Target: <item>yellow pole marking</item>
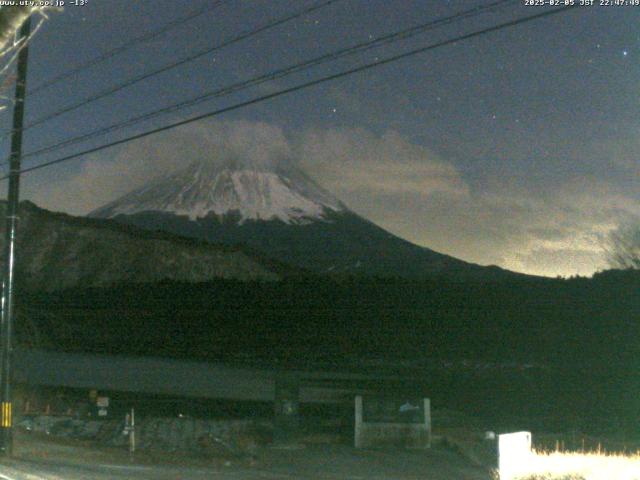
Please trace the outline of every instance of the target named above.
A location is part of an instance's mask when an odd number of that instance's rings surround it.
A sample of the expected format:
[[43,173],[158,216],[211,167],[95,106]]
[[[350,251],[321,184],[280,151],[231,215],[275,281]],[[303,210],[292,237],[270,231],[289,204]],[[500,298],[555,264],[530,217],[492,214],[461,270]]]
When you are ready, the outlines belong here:
[[10,428],[12,425],[12,402],[2,402],[1,407],[1,417],[0,426],[3,428]]

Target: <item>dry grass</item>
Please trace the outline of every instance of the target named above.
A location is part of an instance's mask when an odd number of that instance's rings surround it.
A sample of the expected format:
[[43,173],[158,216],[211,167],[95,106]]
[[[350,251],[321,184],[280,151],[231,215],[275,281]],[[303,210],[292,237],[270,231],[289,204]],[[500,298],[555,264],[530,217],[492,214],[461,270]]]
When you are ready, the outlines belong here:
[[[611,454],[595,452],[591,453],[545,452],[533,452],[530,456],[529,460],[513,467],[513,473],[510,478],[514,480],[640,480],[640,452],[633,454]],[[500,480],[505,480],[503,476]]]

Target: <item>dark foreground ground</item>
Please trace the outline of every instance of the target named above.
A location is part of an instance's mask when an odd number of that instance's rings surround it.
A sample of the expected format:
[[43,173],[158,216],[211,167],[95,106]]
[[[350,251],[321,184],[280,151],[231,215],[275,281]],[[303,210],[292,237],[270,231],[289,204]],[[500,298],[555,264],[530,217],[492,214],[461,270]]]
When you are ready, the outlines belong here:
[[114,449],[102,449],[68,441],[62,442],[32,435],[16,439],[16,445],[13,458],[0,460],[0,480],[92,480],[115,479],[173,480],[228,479],[246,480],[253,479],[321,479],[325,480],[342,479],[364,479],[491,480],[490,473],[469,463],[464,457],[445,447],[437,446],[425,451],[397,450],[358,450],[345,445],[308,445],[285,448],[264,447],[257,451],[253,459],[189,458],[173,453],[145,453],[130,459],[125,451]]

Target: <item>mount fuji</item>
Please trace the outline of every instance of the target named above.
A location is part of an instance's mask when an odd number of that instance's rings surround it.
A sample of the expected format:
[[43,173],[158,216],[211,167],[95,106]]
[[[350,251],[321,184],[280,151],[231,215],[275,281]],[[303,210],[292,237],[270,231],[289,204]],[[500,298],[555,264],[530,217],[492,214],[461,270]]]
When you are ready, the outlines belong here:
[[324,219],[328,213],[346,211],[346,207],[334,197],[315,183],[300,170],[293,167],[284,170],[280,167],[272,170],[247,168],[228,162],[219,166],[211,162],[194,162],[184,169],[159,179],[91,213],[90,216],[112,218],[150,212],[160,212],[186,218],[197,222],[207,218],[223,219],[230,216],[240,225],[252,221],[279,221],[285,224],[300,225]]
[[191,163],[183,169],[159,178],[90,213],[90,217],[107,218],[147,229],[163,231],[223,244],[243,244],[277,260],[320,273],[347,273],[386,276],[419,277],[442,273],[465,277],[472,276],[500,276],[507,272],[495,267],[480,267],[411,243],[388,232],[353,212],[335,197],[317,184],[295,165],[285,164],[274,166],[248,166],[239,161],[228,160],[224,162],[202,161]]

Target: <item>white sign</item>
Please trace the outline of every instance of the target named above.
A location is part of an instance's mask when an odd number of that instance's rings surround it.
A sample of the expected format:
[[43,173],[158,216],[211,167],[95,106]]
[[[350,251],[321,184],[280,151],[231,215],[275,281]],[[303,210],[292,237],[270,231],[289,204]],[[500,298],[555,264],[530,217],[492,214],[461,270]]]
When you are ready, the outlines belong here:
[[525,472],[531,460],[532,455],[531,448],[531,432],[516,432],[514,433],[498,435],[498,463],[500,480],[510,480]]

